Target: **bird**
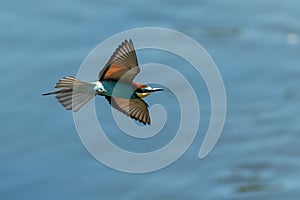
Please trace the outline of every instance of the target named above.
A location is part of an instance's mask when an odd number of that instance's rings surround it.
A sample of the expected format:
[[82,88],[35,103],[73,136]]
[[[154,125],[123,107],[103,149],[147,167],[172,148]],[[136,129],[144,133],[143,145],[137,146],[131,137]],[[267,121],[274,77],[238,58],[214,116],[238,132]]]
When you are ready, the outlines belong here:
[[125,39],[115,50],[109,60],[100,71],[98,75],[98,80],[94,82],[86,82],[73,77],[74,76],[68,76],[64,77],[57,82],[55,86],[58,90],[52,92],[41,94],[44,95],[55,95],[55,98],[68,110],[76,112],[83,106],[93,98],[98,95],[100,96],[104,96],[112,107],[135,120],[140,122],[145,125],[150,125],[151,121],[147,103],[142,99],[154,92],[165,90],[162,88],[153,88],[148,85],[138,83],[133,81],[136,76],[140,71],[136,54],[132,39]]

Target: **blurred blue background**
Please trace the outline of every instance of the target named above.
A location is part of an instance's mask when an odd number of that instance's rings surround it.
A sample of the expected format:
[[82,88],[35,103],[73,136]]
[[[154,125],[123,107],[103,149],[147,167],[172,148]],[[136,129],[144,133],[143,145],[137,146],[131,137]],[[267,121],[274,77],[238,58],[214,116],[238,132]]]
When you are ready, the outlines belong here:
[[[131,1],[82,1],[39,1],[35,0],[21,1],[0,1],[0,88],[1,92],[0,133],[0,199],[174,199],[299,199],[300,195],[300,139],[299,106],[300,94],[299,90],[300,78],[300,23],[300,2],[295,0],[240,1],[236,0],[220,1],[216,0],[184,1],[175,0]],[[227,120],[221,138],[212,152],[202,161],[196,157],[209,121],[209,97],[207,93],[199,91],[202,112],[199,134],[189,150],[174,164],[157,172],[145,174],[126,174],[111,169],[98,162],[86,151],[77,134],[71,113],[62,108],[53,98],[44,98],[41,94],[52,90],[56,81],[66,75],[75,75],[79,66],[89,52],[99,43],[112,35],[124,30],[146,26],[154,26],[170,28],[185,33],[203,45],[217,64],[223,77],[227,92],[228,104]],[[176,63],[163,54],[155,54],[155,61],[162,61],[171,66]],[[149,104],[165,100],[157,95],[148,99]],[[99,100],[98,108],[102,107],[109,111],[109,107],[105,100]],[[173,127],[169,125],[170,132],[174,132]],[[116,143],[123,142],[114,137]]]

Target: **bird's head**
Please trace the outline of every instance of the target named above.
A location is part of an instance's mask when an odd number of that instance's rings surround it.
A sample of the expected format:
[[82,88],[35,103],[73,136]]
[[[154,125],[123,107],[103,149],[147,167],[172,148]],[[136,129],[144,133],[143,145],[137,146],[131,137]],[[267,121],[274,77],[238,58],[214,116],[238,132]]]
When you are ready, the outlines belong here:
[[142,85],[138,84],[138,86],[136,90],[135,89],[135,93],[136,93],[138,97],[143,98],[153,93],[154,92],[159,91],[163,91],[163,89],[161,88],[153,88],[147,85]]

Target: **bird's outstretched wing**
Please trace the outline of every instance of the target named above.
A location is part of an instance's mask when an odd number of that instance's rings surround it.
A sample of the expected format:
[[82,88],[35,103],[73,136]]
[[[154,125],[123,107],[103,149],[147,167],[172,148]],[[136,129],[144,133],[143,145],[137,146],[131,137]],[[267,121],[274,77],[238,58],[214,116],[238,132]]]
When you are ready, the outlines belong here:
[[130,39],[131,40],[126,40],[120,44],[111,57],[105,66],[100,72],[98,77],[99,81],[108,80],[113,80],[118,81],[120,80],[124,82],[131,83],[136,75],[138,74],[140,70],[139,68],[137,59],[132,40]]
[[148,109],[148,105],[146,102],[139,98],[133,99],[117,98],[115,97],[105,96],[111,105],[113,107],[119,111],[132,118],[144,124],[150,124],[151,122],[150,115]]

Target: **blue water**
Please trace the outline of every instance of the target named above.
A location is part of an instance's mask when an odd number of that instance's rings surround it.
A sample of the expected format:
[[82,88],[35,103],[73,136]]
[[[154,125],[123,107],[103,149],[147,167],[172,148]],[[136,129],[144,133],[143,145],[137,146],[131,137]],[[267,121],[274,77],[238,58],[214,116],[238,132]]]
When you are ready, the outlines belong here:
[[[212,0],[190,1],[165,1],[159,0],[147,1],[39,1],[35,0],[23,1],[0,1],[0,88],[1,92],[0,133],[0,199],[181,199],[300,199],[300,144],[299,102],[300,64],[300,2],[295,0],[240,1],[236,0],[222,1]],[[205,47],[218,66],[225,83],[228,101],[228,109],[226,123],[221,138],[210,155],[201,161],[196,157],[209,121],[209,97],[207,91],[199,91],[202,113],[199,133],[189,150],[175,164],[156,172],[145,174],[127,174],[110,169],[97,161],[88,153],[78,137],[71,113],[62,108],[53,98],[44,98],[41,94],[52,90],[56,80],[67,75],[75,76],[79,66],[88,53],[99,43],[112,35],[124,30],[146,26],[154,26],[171,28],[189,35]],[[176,66],[175,62],[166,55],[162,54],[154,59]],[[109,111],[108,103],[103,99],[97,101],[105,111]],[[164,99],[158,96],[149,98],[147,102]],[[175,125],[170,124],[165,128],[172,133]],[[108,125],[115,125],[112,121],[107,119]],[[116,143],[123,143],[112,136]],[[151,56],[143,61],[152,60]]]

